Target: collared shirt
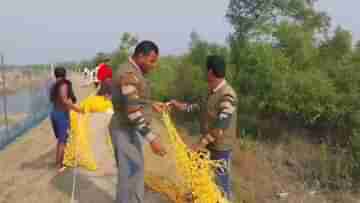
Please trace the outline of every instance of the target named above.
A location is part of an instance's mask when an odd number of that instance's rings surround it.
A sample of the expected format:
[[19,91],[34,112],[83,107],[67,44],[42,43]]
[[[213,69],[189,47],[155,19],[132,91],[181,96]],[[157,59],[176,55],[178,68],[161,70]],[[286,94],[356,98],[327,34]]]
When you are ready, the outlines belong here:
[[132,58],[133,57],[129,57],[128,59],[130,64],[133,65],[134,69],[135,68],[143,74],[144,74],[143,71],[136,63]]
[[225,81],[227,80],[223,80],[222,82],[217,85],[213,90],[212,88],[212,93],[215,93],[225,85],[226,85],[227,82]]

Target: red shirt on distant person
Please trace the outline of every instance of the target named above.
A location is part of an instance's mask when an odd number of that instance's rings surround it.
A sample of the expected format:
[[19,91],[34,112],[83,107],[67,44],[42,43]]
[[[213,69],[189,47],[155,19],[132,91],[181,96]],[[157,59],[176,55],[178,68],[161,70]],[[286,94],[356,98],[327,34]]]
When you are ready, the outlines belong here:
[[101,82],[105,80],[106,79],[112,78],[112,71],[111,67],[104,63],[100,63],[102,64],[99,64],[99,68],[97,74],[97,78],[99,82]]

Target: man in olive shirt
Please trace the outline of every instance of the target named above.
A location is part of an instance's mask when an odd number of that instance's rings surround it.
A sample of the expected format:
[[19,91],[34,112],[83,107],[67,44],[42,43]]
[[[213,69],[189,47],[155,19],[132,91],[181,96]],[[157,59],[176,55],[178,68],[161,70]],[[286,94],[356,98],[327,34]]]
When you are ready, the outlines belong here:
[[216,181],[220,189],[224,192],[225,196],[230,200],[232,199],[230,179],[231,153],[236,137],[236,117],[237,95],[231,86],[226,82],[225,77],[226,67],[224,59],[219,56],[210,56],[207,58],[208,80],[208,84],[209,90],[207,99],[205,104],[188,104],[180,102],[174,100],[170,102],[176,109],[188,112],[193,112],[198,111],[201,115],[201,132],[202,136],[199,142],[193,146],[193,149],[197,151],[202,148],[206,148],[210,150],[212,160],[224,160],[226,164],[226,170],[221,172],[217,171],[216,174]]
[[141,137],[148,141],[154,153],[160,156],[164,156],[166,152],[160,143],[159,138],[151,129],[150,125],[151,119],[152,108],[159,109],[150,102],[151,91],[149,81],[144,77],[149,71],[153,70],[158,59],[159,51],[158,47],[152,41],[143,41],[137,45],[133,54],[125,64],[120,65],[119,69],[113,77],[112,86],[112,100],[114,111],[109,127],[115,152],[115,156],[118,167],[118,182],[116,200],[117,203],[144,203],[144,160],[142,148]]

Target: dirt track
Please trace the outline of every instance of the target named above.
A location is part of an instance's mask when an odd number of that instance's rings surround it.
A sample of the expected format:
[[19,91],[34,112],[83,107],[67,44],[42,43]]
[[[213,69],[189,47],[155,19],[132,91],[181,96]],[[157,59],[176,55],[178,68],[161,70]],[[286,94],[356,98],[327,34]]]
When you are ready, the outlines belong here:
[[[72,187],[73,170],[69,170],[58,176],[54,167],[55,147],[55,141],[49,120],[47,119],[38,126],[29,131],[15,142],[0,152],[0,169],[1,173],[0,180],[0,203],[65,203],[70,202]],[[76,195],[78,202],[85,203],[102,203],[113,202],[116,185],[116,176],[94,176],[88,173],[81,171],[78,177],[78,192]],[[146,162],[146,171],[150,173],[169,176],[165,171],[172,171],[174,165],[170,162],[164,165],[162,158],[155,157],[149,152],[149,148],[145,146]],[[88,87],[80,87],[80,77],[73,77],[75,90],[79,98],[83,98],[93,90]],[[101,132],[105,131],[107,118],[103,116],[96,116],[91,127],[95,132]],[[160,195],[150,191],[146,191],[146,203],[164,203],[169,202]],[[111,159],[105,159],[105,164],[112,166]]]

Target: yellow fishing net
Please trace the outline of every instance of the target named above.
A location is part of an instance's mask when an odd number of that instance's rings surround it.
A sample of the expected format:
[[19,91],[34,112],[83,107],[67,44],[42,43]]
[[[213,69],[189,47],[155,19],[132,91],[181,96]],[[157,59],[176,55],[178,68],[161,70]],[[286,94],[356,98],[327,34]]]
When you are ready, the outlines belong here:
[[[70,114],[70,124],[71,128],[67,144],[65,149],[64,160],[64,165],[70,167],[80,166],[90,171],[95,171],[97,168],[97,164],[94,156],[89,137],[89,119],[90,113],[101,112],[105,112],[112,109],[111,101],[102,96],[97,96],[93,95],[88,97],[80,103],[80,107],[85,111],[85,115],[79,115],[78,113],[71,111]],[[108,140],[109,144],[110,144],[109,138]]]
[[[224,163],[210,160],[210,156],[209,152],[195,152],[191,151],[178,134],[175,126],[171,120],[168,112],[163,112],[163,120],[169,136],[172,147],[175,151],[176,165],[176,172],[178,176],[182,177],[184,184],[179,187],[160,179],[153,179],[153,182],[148,181],[148,185],[155,190],[161,192],[166,193],[171,199],[177,203],[186,202],[183,198],[179,198],[179,195],[184,196],[184,191],[191,191],[192,201],[195,203],[228,203],[228,200],[225,199],[214,182],[214,168],[224,168]],[[151,181],[151,178],[147,179]],[[174,191],[176,189],[179,191]],[[163,184],[163,187],[160,185]]]
[[[181,138],[169,116],[168,112],[164,112],[162,118],[169,137],[171,148],[175,151],[176,175],[180,177],[181,181],[176,183],[158,176],[146,174],[145,179],[146,185],[153,190],[166,195],[169,199],[175,203],[187,203],[186,197],[191,196],[194,203],[228,203],[214,182],[214,168],[222,168],[224,163],[211,161],[208,152],[195,152],[191,151]],[[89,117],[89,113],[98,112],[104,112],[112,108],[111,102],[103,97],[97,96],[90,96],[79,105],[87,112],[85,115],[79,115],[75,112],[71,112],[71,131],[65,154],[64,165],[72,167],[79,166],[91,171],[97,170],[97,164],[94,158],[93,150],[89,142],[89,126],[88,121]],[[107,142],[111,147],[111,141],[108,137]],[[75,158],[77,155],[77,162]]]

